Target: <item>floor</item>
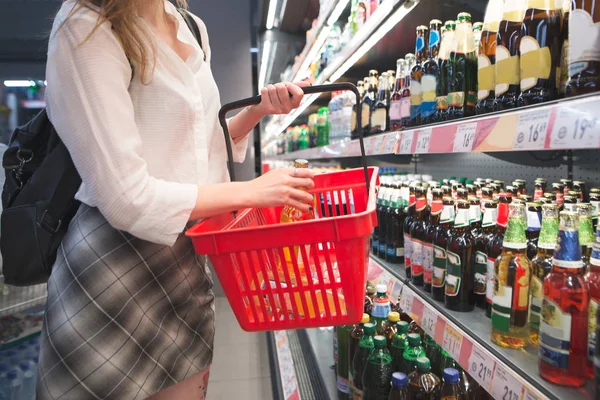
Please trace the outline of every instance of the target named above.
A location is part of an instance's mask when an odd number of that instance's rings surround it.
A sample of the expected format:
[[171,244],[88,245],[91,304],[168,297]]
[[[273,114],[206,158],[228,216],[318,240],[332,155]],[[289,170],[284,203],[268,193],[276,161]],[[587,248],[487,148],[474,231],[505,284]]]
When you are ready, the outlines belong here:
[[247,333],[240,328],[227,300],[223,297],[216,297],[216,321],[215,350],[213,362],[211,369],[207,400],[233,400],[237,399],[252,400],[272,400],[272,383],[268,355],[267,338],[265,333]]

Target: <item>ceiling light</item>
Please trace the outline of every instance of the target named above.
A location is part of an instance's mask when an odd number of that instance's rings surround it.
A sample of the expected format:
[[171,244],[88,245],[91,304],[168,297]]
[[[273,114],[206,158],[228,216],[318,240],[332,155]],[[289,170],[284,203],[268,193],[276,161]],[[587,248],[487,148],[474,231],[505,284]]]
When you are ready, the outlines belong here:
[[278,0],[270,0],[266,24],[266,29],[268,30],[273,29],[275,20],[275,16],[277,7]]
[[35,82],[31,80],[5,80],[4,83],[5,87],[12,88],[23,88],[35,86]]
[[266,78],[271,49],[271,41],[266,40],[263,45],[261,61],[259,79],[259,89],[265,87],[266,82]]

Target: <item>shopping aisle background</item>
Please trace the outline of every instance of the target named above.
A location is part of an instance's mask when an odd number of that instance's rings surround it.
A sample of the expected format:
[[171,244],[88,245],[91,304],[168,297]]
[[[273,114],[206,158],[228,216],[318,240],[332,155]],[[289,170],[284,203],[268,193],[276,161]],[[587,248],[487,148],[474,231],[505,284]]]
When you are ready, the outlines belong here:
[[267,343],[267,337],[264,332],[256,333],[249,333],[242,330],[239,325],[226,298],[218,296],[216,300],[216,329],[213,364],[211,369],[207,400],[234,400],[238,399],[251,400],[273,400],[272,389],[272,384]]

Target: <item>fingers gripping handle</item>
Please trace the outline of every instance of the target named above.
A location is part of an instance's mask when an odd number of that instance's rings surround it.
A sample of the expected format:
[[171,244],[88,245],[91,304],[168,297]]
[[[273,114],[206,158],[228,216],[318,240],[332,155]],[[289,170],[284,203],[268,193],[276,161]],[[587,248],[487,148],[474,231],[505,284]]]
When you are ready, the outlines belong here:
[[[361,159],[362,165],[364,169],[365,177],[367,188],[367,194],[369,191],[369,178],[366,160],[362,129],[360,106],[360,95],[357,88],[353,84],[347,83],[334,84],[317,86],[303,87],[304,94],[313,94],[326,92],[343,91],[351,91],[356,95],[357,119],[357,125],[360,139]],[[241,100],[224,105],[219,112],[219,121],[223,129],[227,150],[229,175],[232,182],[235,181],[235,174],[233,164],[233,155],[230,135],[226,118],[226,115],[230,112],[242,108],[260,104],[261,100],[261,96],[259,95],[254,97]]]

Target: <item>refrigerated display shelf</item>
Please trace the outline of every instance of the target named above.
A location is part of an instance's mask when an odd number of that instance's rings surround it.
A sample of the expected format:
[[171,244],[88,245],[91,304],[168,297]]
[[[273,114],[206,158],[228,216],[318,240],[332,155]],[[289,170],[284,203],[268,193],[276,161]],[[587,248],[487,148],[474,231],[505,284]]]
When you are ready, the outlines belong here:
[[[591,381],[585,388],[572,389],[559,386],[543,380],[538,373],[538,359],[536,349],[530,346],[524,350],[515,350],[502,348],[491,343],[491,322],[485,315],[484,310],[477,308],[471,312],[457,312],[446,309],[442,303],[435,300],[419,286],[414,285],[406,279],[403,265],[394,265],[372,256],[369,265],[368,281],[374,284],[387,284],[389,295],[397,297],[401,294],[401,307],[430,335],[497,400],[513,399],[517,400],[550,399],[562,400],[567,399],[593,399],[593,394]],[[510,396],[511,392],[517,396]]]
[[[396,132],[390,132],[365,138],[365,151],[368,156],[394,154],[400,155],[458,153],[481,153],[519,151],[592,149],[600,149],[600,95],[595,94],[574,98],[561,100],[542,105],[523,108],[508,112],[492,114]],[[349,142],[332,144],[327,146],[298,151],[268,158],[268,160],[290,160],[301,158],[309,160],[360,156],[360,147],[358,139]]]
[[47,287],[45,284],[26,287],[16,287],[3,284],[3,278],[0,276],[0,317],[3,317],[25,311],[33,307],[45,304],[47,296]]

